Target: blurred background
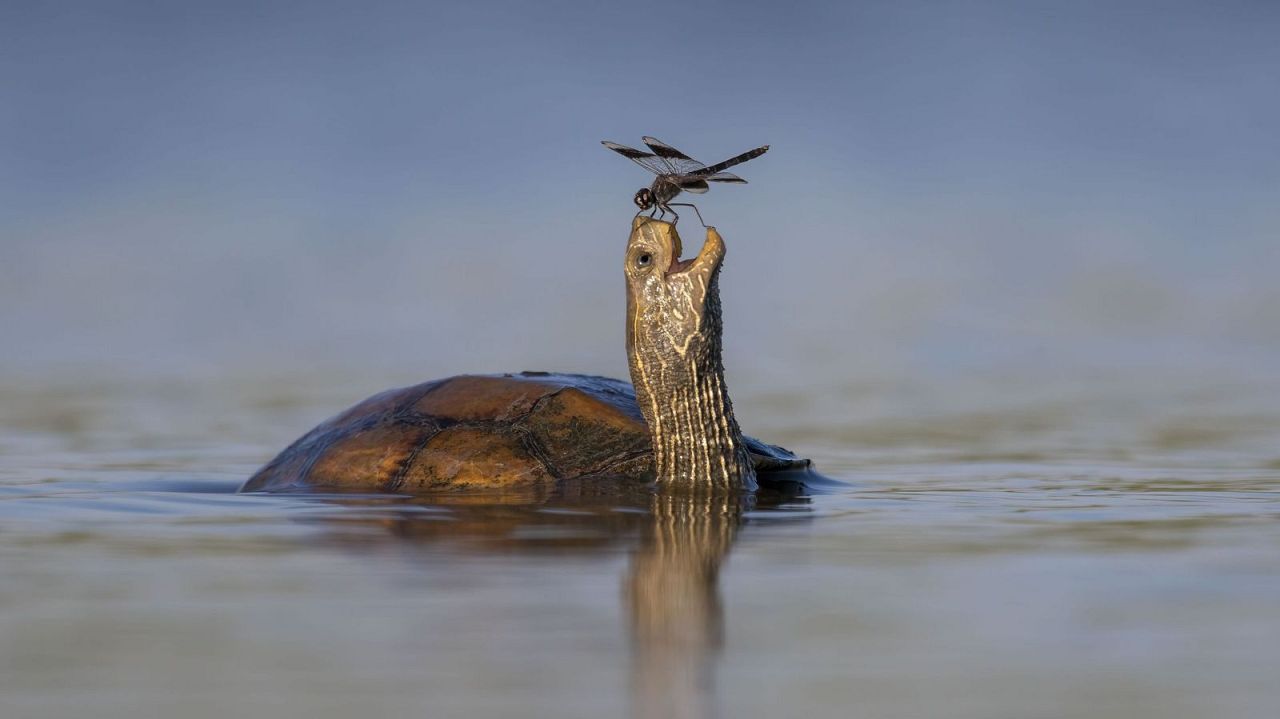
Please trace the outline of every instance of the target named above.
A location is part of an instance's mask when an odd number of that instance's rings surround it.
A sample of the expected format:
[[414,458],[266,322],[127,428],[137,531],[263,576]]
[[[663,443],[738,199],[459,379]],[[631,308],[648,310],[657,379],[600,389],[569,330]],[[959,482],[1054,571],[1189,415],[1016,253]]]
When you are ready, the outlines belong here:
[[1195,373],[1233,379],[1280,372],[1280,133],[1280,7],[1258,2],[755,3],[168,3],[3,3],[0,12],[0,370],[10,377],[273,375],[317,371],[379,385],[459,372],[553,369],[624,375],[620,254],[644,171],[598,145],[603,138],[635,146],[650,133],[709,163],[766,142],[772,151],[741,169],[751,185],[718,187],[698,204],[731,246],[723,281],[731,383],[825,385],[850,378]]
[[[721,716],[1067,718],[1271,717],[1280,701],[1280,403],[1280,3],[1270,2],[236,2],[22,2],[0,2],[0,693],[4,717],[517,717],[664,716],[671,697]],[[661,507],[572,504],[467,508],[447,501],[232,494],[257,467],[317,422],[377,390],[457,373],[550,369],[625,377],[622,258],[636,191],[652,177],[598,142],[636,144],[654,135],[709,163],[766,143],[771,152],[739,168],[750,185],[717,187],[697,202],[730,246],[722,278],[728,381],[744,431],[795,450],[847,485],[727,524],[671,523]],[[640,629],[675,627],[671,653]],[[685,212],[686,248],[699,243],[697,219]],[[624,601],[651,593],[659,613]],[[658,526],[692,528],[668,543]]]

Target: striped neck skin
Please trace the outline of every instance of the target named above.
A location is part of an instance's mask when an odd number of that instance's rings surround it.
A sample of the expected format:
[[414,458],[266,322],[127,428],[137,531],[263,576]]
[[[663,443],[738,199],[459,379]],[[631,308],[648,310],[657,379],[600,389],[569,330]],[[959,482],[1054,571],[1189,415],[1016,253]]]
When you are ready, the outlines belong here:
[[726,248],[715,228],[708,228],[705,244],[695,259],[680,261],[681,242],[673,224],[637,217],[628,245],[625,265],[628,288],[627,343],[630,370],[638,402],[650,430],[658,487],[676,489],[755,490],[755,471],[734,415],[725,383],[721,351],[722,323],[718,290],[718,274]]

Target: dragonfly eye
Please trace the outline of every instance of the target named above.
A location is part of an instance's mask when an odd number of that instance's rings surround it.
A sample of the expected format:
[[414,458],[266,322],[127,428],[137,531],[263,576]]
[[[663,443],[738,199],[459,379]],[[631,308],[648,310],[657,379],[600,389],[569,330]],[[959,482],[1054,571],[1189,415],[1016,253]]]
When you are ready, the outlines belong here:
[[642,210],[648,210],[652,205],[652,194],[648,188],[643,188],[636,193],[632,201]]

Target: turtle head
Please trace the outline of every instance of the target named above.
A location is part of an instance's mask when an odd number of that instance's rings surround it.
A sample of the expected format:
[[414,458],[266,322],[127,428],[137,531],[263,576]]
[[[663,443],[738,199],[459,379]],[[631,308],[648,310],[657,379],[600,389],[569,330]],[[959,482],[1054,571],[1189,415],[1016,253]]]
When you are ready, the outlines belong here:
[[711,331],[716,333],[717,345],[720,324],[716,280],[725,252],[724,242],[716,230],[708,226],[704,243],[697,256],[681,260],[682,242],[674,224],[644,217],[634,219],[625,257],[625,272],[628,288],[628,333],[629,347],[641,340],[652,351],[685,351],[695,336]]

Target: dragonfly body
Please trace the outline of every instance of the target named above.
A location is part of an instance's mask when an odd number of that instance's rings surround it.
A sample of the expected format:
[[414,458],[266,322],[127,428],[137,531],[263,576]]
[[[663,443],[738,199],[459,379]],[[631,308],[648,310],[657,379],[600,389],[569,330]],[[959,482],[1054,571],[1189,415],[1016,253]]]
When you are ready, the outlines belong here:
[[672,208],[672,204],[697,208],[692,205],[670,202],[684,191],[700,194],[708,191],[710,182],[745,184],[746,180],[724,170],[764,154],[770,148],[767,144],[710,166],[697,161],[671,146],[647,135],[642,140],[653,152],[646,152],[608,141],[602,141],[605,146],[644,167],[657,176],[649,187],[638,190],[632,200],[643,211],[670,213],[678,220],[678,216]]
[[678,182],[677,176],[669,175],[659,175],[649,187],[640,189],[633,198],[633,202],[642,210],[648,210],[655,206],[664,207],[684,190]]

